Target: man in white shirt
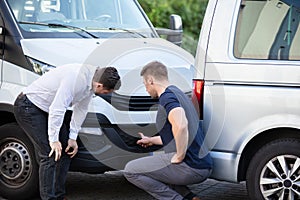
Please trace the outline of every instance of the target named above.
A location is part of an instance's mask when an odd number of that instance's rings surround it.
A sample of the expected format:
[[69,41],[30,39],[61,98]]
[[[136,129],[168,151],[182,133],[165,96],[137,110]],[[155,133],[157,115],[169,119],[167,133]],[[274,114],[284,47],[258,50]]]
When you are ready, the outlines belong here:
[[[71,159],[76,155],[78,148],[76,140],[79,131],[88,111],[88,106],[91,99],[94,94],[107,94],[119,89],[121,84],[118,72],[114,67],[98,68],[92,66],[77,64],[70,64],[55,68],[44,74],[25,89],[18,97],[15,102],[14,111],[18,124],[22,127],[35,146],[37,156],[39,163],[40,196],[44,200],[57,200],[64,199],[65,193],[65,182]],[[73,110],[70,124],[66,122],[65,117],[66,109],[72,105]]]

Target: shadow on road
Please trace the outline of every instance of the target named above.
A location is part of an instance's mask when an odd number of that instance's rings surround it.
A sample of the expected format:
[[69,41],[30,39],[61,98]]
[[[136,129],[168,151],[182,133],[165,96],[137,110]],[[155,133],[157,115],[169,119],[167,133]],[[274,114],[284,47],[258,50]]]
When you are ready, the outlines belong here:
[[[112,172],[108,172],[104,174],[94,175],[83,173],[77,173],[71,172],[68,174],[66,186],[68,200],[154,200],[154,198],[142,190],[134,186],[128,182],[120,171],[116,171]],[[191,185],[190,187],[193,192],[197,193],[202,200],[214,200],[218,199],[223,200],[248,200],[246,188],[244,183],[238,184],[217,181],[215,180],[209,179],[204,182],[200,184]],[[38,198],[32,200],[39,200]],[[0,197],[0,200],[4,199]]]

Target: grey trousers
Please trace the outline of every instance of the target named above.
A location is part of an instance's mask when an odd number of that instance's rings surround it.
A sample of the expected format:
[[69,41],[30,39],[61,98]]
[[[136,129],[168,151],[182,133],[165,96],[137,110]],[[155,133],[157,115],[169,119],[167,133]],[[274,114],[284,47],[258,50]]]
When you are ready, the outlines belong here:
[[182,200],[190,191],[187,185],[194,184],[202,182],[208,178],[211,173],[211,169],[195,169],[190,167],[185,163],[183,162],[179,164],[172,164],[171,159],[174,153],[170,153],[168,154],[161,154],[140,158],[129,162],[125,167],[124,171],[124,175],[128,181],[147,192],[157,199],[162,200]]

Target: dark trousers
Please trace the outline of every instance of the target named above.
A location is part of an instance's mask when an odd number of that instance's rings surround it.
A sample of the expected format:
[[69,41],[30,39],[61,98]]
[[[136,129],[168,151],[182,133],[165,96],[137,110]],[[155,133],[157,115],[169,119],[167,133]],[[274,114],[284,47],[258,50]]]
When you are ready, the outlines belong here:
[[21,94],[16,100],[14,106],[14,112],[17,122],[21,126],[32,142],[35,148],[36,157],[38,161],[39,165],[39,179],[40,195],[42,200],[56,200],[63,199],[65,194],[65,182],[71,159],[64,151],[67,146],[69,135],[68,125],[64,122],[60,130],[59,139],[63,147],[61,159],[55,163],[54,156],[48,157],[51,150],[49,143],[48,136],[48,114],[40,109],[31,102],[25,95]]

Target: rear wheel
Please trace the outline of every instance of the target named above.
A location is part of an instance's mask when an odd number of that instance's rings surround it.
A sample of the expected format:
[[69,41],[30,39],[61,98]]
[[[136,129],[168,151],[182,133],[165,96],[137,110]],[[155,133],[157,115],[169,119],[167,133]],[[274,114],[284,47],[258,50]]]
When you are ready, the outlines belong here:
[[255,155],[251,161],[249,167],[247,171],[247,186],[249,195],[251,199],[256,200],[289,200],[287,199],[300,200],[300,141],[296,139],[291,138],[289,139],[279,139],[267,144],[260,149]]
[[11,199],[29,199],[38,193],[38,168],[37,163],[35,158],[34,149],[32,144],[23,131],[16,123],[10,123],[12,124],[7,124],[0,127],[0,187],[1,195],[6,198]]

